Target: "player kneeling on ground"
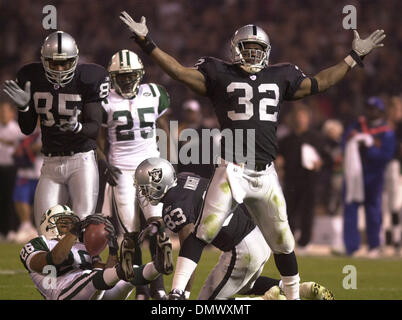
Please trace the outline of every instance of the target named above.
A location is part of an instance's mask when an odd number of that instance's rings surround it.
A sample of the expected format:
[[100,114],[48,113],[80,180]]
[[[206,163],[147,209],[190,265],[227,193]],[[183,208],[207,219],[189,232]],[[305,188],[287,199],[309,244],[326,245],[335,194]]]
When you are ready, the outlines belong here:
[[[82,222],[70,208],[64,205],[56,205],[45,212],[42,217],[40,227],[40,236],[28,242],[22,249],[20,253],[21,260],[31,277],[36,287],[45,299],[54,300],[66,300],[73,299],[78,300],[101,299],[107,300],[127,298],[135,286],[148,283],[157,277],[164,269],[165,264],[163,252],[159,247],[154,261],[141,266],[133,266],[132,261],[133,254],[123,240],[119,262],[118,255],[118,245],[115,230],[110,221],[101,214],[88,215]],[[99,256],[91,257],[84,244],[80,241],[83,231],[91,224],[104,224],[108,235],[109,255],[106,264],[102,263]]]
[[[212,245],[221,250],[222,254],[218,263],[211,272],[202,288],[198,299],[202,300],[221,299],[228,299],[235,294],[260,295],[257,299],[277,300],[286,298],[283,292],[282,281],[261,276],[264,266],[270,255],[271,251],[260,230],[252,221],[245,207],[238,206],[228,216],[216,238],[212,241]],[[141,163],[137,168],[135,175],[135,181],[137,188],[152,206],[163,202],[162,217],[167,227],[173,232],[178,233],[180,245],[193,230],[202,210],[205,194],[209,181],[191,173],[180,173],[177,178],[173,167],[168,161],[161,158],[149,158]],[[301,298],[308,299],[333,300],[333,295],[329,290],[314,282],[305,282],[300,285]],[[191,284],[194,279],[194,273],[186,288],[186,293],[176,289],[168,296],[172,300],[189,299]]]

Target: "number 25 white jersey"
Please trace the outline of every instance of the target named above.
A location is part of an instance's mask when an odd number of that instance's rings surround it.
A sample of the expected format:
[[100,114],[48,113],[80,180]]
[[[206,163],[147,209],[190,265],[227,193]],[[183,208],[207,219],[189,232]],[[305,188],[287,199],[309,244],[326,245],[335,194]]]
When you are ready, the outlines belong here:
[[162,86],[151,83],[149,84],[140,84],[138,94],[132,99],[125,99],[118,94],[112,89],[107,99],[102,103],[103,107],[107,114],[107,118],[103,121],[108,130],[108,141],[110,145],[109,154],[109,163],[123,170],[135,170],[138,165],[145,159],[151,157],[159,157],[159,153],[156,141],[156,127],[155,123],[158,118],[167,111],[170,103],[169,97],[166,91]]

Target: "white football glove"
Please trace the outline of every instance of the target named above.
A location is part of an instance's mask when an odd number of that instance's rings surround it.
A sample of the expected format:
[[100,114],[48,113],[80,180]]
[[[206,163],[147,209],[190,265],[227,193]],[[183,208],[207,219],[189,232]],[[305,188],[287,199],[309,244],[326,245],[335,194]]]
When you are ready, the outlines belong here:
[[370,36],[365,39],[361,39],[357,31],[355,29],[354,32],[354,39],[352,43],[352,49],[361,57],[366,55],[370,53],[373,49],[385,46],[381,42],[386,36],[384,32],[384,30],[377,30],[373,32]]
[[148,33],[148,29],[146,25],[146,19],[143,15],[139,23],[138,23],[133,20],[129,14],[125,11],[121,12],[121,13],[119,18],[123,21],[134,34],[138,37],[146,37]]
[[20,88],[18,84],[15,81],[11,80],[6,80],[5,83],[3,91],[12,99],[20,111],[28,111],[26,110],[31,98],[31,92],[30,88],[31,86],[31,82],[29,81],[26,82],[24,90]]
[[82,125],[78,120],[78,115],[82,112],[76,108],[78,107],[75,107],[73,113],[73,115],[69,118],[68,122],[61,124],[56,125],[56,127],[58,127],[60,131],[65,132],[69,131],[72,132],[76,133],[82,130]]

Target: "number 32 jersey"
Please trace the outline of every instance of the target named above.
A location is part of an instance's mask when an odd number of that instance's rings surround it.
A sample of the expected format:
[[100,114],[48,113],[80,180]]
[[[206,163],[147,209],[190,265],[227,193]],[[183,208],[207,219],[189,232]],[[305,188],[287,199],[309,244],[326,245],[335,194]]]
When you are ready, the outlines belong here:
[[110,146],[109,155],[109,163],[123,170],[135,170],[140,163],[145,159],[151,157],[159,157],[159,153],[156,141],[156,120],[167,111],[170,103],[169,97],[166,91],[162,86],[151,83],[140,85],[136,96],[132,99],[125,99],[118,94],[112,89],[108,97],[103,103],[104,112],[103,123],[108,129],[108,141]]
[[[236,162],[236,159],[242,159],[241,150],[245,154],[248,149],[255,147],[255,162],[269,163],[275,159],[277,151],[277,141],[276,134],[280,103],[284,100],[291,100],[293,96],[306,76],[297,66],[285,63],[270,65],[254,75],[245,72],[237,65],[232,64],[210,57],[200,58],[195,67],[204,75],[206,82],[207,94],[213,105],[222,130],[229,129],[232,133],[235,149],[228,143],[228,150],[232,158],[227,160]],[[250,140],[250,135],[246,131],[255,129],[255,145],[253,146],[254,141]],[[221,150],[223,159],[225,158],[224,145],[226,139],[222,139]],[[243,139],[239,138],[240,133]]]
[[61,124],[66,123],[73,114],[75,107],[80,113],[77,120],[80,122],[86,122],[82,115],[85,104],[93,102],[99,102],[107,97],[110,88],[109,77],[106,69],[99,65],[95,64],[81,64],[77,65],[73,79],[68,84],[63,87],[50,83],[46,78],[42,63],[39,62],[26,65],[19,70],[17,74],[17,81],[20,87],[24,88],[27,81],[31,81],[31,98],[30,107],[27,112],[19,112],[19,122],[21,129],[24,133],[29,134],[36,128],[38,114],[40,117],[42,136],[43,153],[65,152],[69,151],[82,152],[91,150],[96,148],[96,141],[80,133],[64,132],[60,130],[57,126]]

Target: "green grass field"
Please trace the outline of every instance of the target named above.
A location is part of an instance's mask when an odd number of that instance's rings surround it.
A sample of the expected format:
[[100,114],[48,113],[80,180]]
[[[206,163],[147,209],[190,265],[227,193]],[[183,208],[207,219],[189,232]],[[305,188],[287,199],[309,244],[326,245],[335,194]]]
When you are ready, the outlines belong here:
[[[402,259],[381,259],[375,260],[338,257],[298,257],[299,267],[302,281],[316,281],[331,289],[338,300],[381,300],[385,299],[392,300],[402,300]],[[28,274],[24,269],[19,259],[20,245],[4,243],[0,243],[0,299],[27,299],[31,300],[42,299],[40,295],[36,290]],[[198,268],[191,299],[196,298],[209,272],[218,261],[219,253],[214,250],[205,250]],[[342,269],[347,265],[353,265],[357,272],[357,289],[344,289],[342,285],[345,275]],[[263,274],[278,279],[279,275],[271,258],[265,267]],[[170,290],[172,276],[167,276],[165,280],[166,289]],[[149,255],[145,252],[143,261],[149,261]]]

